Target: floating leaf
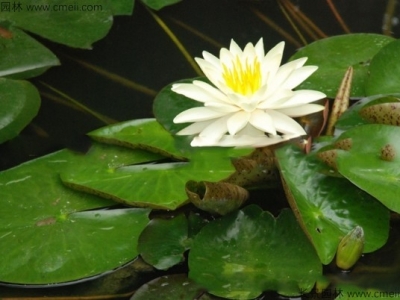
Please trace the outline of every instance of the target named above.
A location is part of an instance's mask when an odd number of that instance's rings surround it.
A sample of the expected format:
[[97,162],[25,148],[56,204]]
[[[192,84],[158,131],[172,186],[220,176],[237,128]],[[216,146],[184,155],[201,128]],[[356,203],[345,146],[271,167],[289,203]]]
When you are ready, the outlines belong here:
[[[353,127],[371,123],[361,116],[361,111],[366,109],[367,107],[387,103],[395,103],[399,102],[400,94],[390,94],[388,95],[377,95],[366,97],[358,101],[353,105],[345,112],[341,116],[337,122],[335,128],[342,130],[347,130]],[[372,122],[373,121],[372,117],[378,121],[382,119],[381,117],[373,117],[374,112],[377,110],[372,108],[370,117]]]
[[400,99],[397,98],[395,102],[377,104],[362,108],[360,111],[360,115],[365,119],[373,123],[400,126]]
[[[203,103],[194,100],[174,92],[171,90],[172,84],[165,87],[159,92],[154,100],[153,105],[153,112],[158,122],[168,131],[173,134],[175,134],[182,129],[189,124],[177,124],[173,123],[173,119],[181,112],[190,108],[203,106]],[[194,80],[200,80],[208,82],[206,78],[193,78],[179,81],[175,83],[190,83]]]
[[307,64],[318,66],[318,70],[297,88],[302,89],[310,89],[322,91],[330,98],[334,98],[339,88],[342,79],[348,67],[352,66],[354,70],[354,74],[351,92],[351,96],[356,97],[366,96],[365,87],[370,60],[386,45],[395,39],[387,36],[375,34],[362,34],[349,34],[327,38],[312,43],[299,50],[296,54],[291,57],[292,60],[302,57],[308,57]]
[[159,10],[164,7],[167,6],[175,4],[181,1],[182,0],[142,0],[143,4],[144,3],[151,8],[155,10]]
[[[355,185],[372,195],[390,209],[400,213],[400,202],[398,198],[400,191],[400,127],[394,126],[375,124],[370,124],[356,127],[345,132],[338,139],[338,141],[349,138],[352,138],[352,147],[348,150],[337,150],[337,161],[338,171]],[[365,229],[364,225],[358,224],[361,226]],[[389,160],[388,155],[391,157]]]
[[104,37],[108,32],[111,27],[113,20],[112,13],[106,0],[95,0],[88,3],[81,3],[74,0],[22,0],[14,3],[10,2],[10,11],[2,10],[0,21],[8,21],[14,26],[36,34],[53,41],[73,47],[86,48],[90,48],[92,43]]
[[198,208],[213,214],[226,215],[226,214],[238,209],[248,198],[249,194],[247,190],[239,186],[224,182],[220,182],[216,183],[204,181],[201,182],[189,181],[186,184],[186,192],[190,201]]
[[117,1],[108,1],[109,5],[110,4],[114,15],[131,15],[133,11],[135,2],[135,0],[119,0]]
[[165,270],[183,261],[184,259],[183,253],[188,249],[188,223],[185,215],[181,214],[171,219],[152,219],[140,235],[138,247],[138,251],[144,260],[156,268],[161,270]]
[[153,280],[140,287],[131,298],[130,300],[159,300],[162,294],[162,299],[169,300],[188,300],[199,299],[198,297],[202,292],[202,288],[195,283],[191,280],[187,278],[186,274],[177,274],[173,275],[169,275],[160,277]]
[[366,95],[386,94],[393,93],[400,93],[400,40],[395,40],[384,47],[374,56],[370,63],[369,70],[369,76],[367,81],[366,90]]
[[2,143],[17,136],[22,129],[35,117],[39,109],[40,103],[40,97],[38,92],[33,85],[26,81],[20,81],[2,78],[0,78],[0,124],[0,143]]
[[383,246],[387,239],[389,228],[389,211],[372,197],[352,184],[347,179],[328,176],[319,171],[324,169],[324,164],[313,155],[306,155],[294,146],[287,146],[276,151],[278,162],[286,187],[286,192],[292,209],[296,212],[296,216],[317,251],[322,263],[327,264],[331,262],[336,252],[340,240],[351,230],[358,225],[364,229],[365,235],[365,245],[364,252],[371,252]]
[[269,212],[262,211],[259,207],[252,205],[212,222],[205,226],[194,239],[189,256],[189,277],[215,295],[232,299],[253,299],[266,290],[274,290],[281,294],[289,296],[297,295],[310,291],[314,285],[316,278],[321,275],[321,265],[314,250],[298,225],[291,211],[285,209],[276,220]]
[[69,186],[116,200],[129,205],[172,210],[188,202],[184,187],[188,180],[203,181],[220,181],[228,177],[236,171],[229,158],[249,153],[252,149],[208,148],[191,148],[186,140],[182,141],[175,139],[153,119],[141,119],[122,123],[105,127],[90,133],[91,137],[104,142],[127,146],[133,148],[140,148],[156,152],[171,158],[180,158],[185,161],[127,166],[116,169],[115,172],[109,172],[107,168],[93,164],[83,162],[61,176],[63,181]]
[[126,209],[98,210],[114,204],[113,202],[66,188],[61,182],[58,174],[76,160],[84,159],[93,163],[105,161],[114,167],[128,161],[132,163],[145,160],[149,156],[116,147],[107,146],[108,150],[115,148],[107,153],[104,145],[94,145],[90,150],[89,154],[84,156],[67,150],[63,150],[23,164],[17,167],[0,173],[0,254],[0,281],[21,284],[50,284],[71,281],[100,274],[123,265],[137,256],[136,246],[139,235],[148,222],[148,209]]
[[52,66],[59,65],[59,62],[56,56],[49,50],[24,32],[16,28],[7,28],[10,34],[10,38],[0,38],[0,45],[2,49],[2,54],[0,57],[0,77],[7,76],[20,79],[33,77],[39,75]]

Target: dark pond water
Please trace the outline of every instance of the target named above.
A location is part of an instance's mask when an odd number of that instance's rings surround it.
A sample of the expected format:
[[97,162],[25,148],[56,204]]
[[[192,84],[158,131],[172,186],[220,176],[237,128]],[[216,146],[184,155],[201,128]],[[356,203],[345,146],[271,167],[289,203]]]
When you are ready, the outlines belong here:
[[[28,160],[65,147],[83,151],[88,147],[89,143],[84,133],[105,125],[105,123],[88,114],[78,110],[74,107],[61,104],[53,100],[54,94],[41,83],[50,85],[66,94],[95,111],[117,121],[148,117],[152,117],[152,101],[156,92],[169,83],[184,78],[188,78],[197,76],[193,69],[149,13],[138,1],[133,16],[116,18],[113,28],[106,38],[96,43],[91,51],[73,49],[43,41],[47,46],[59,56],[63,66],[53,68],[40,77],[33,80],[42,93],[42,105],[39,114],[19,137],[0,146],[0,169],[6,169]],[[275,0],[184,0],[180,3],[164,9],[158,14],[182,42],[192,56],[200,56],[203,49],[216,54],[221,46],[228,46],[232,37],[241,46],[250,41],[255,42],[262,36],[267,47],[271,47],[285,38],[258,17],[257,13],[265,15],[290,34],[295,40],[299,40]],[[388,1],[380,0],[337,0],[332,1],[352,32],[368,32],[381,33]],[[340,34],[344,32],[333,15],[326,1],[306,0],[294,0],[295,5],[312,20],[328,36]],[[0,287],[0,295],[14,294],[27,296],[54,295],[59,293],[58,289],[45,290],[23,290]],[[104,285],[104,278],[94,283],[85,283],[62,290],[62,295],[78,295],[94,286]],[[393,35],[398,36],[400,31],[397,25],[400,15],[398,11],[393,14]],[[108,72],[108,77],[84,66],[77,61],[83,61]],[[112,291],[122,293],[137,288],[137,283],[130,282],[123,287]],[[286,58],[292,54],[300,45],[287,41]],[[389,252],[400,247],[390,247],[391,250],[381,250],[383,259],[389,255],[393,257],[398,253]],[[143,93],[134,88],[132,82],[148,87],[148,92]],[[361,272],[353,278],[361,282],[371,280],[372,277],[362,278],[365,274]],[[339,281],[346,280],[347,275],[336,274],[334,280]],[[155,276],[146,274],[139,281]],[[182,23],[194,29],[190,30],[183,28]],[[387,273],[382,281],[390,282]],[[311,43],[313,39],[305,35],[307,41]],[[367,262],[376,258],[362,258]],[[396,245],[396,238],[391,242]],[[377,264],[388,264],[381,261]]]

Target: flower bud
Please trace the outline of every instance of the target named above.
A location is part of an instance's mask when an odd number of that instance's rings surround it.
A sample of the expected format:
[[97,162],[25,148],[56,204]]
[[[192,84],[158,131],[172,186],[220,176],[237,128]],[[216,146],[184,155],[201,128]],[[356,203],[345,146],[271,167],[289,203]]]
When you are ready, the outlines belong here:
[[343,237],[338,246],[336,257],[336,263],[339,268],[346,270],[350,269],[358,260],[362,254],[364,246],[364,232],[361,226],[357,226],[352,230],[344,237]]

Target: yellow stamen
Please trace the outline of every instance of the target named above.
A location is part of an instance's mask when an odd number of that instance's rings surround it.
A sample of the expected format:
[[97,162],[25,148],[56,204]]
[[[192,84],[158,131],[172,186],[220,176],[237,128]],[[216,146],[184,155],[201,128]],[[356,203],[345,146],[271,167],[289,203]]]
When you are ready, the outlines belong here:
[[229,68],[223,63],[223,77],[227,86],[237,93],[244,95],[250,95],[256,92],[261,86],[262,81],[261,66],[256,56],[250,63],[246,58],[245,62],[241,61],[238,56],[237,56],[233,63],[231,68]]

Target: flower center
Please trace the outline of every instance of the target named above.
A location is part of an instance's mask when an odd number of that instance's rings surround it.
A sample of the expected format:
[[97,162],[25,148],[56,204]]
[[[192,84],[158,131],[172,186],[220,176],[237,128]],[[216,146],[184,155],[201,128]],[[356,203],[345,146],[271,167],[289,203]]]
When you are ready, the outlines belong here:
[[249,62],[247,58],[243,63],[237,55],[235,60],[233,60],[232,68],[228,68],[224,63],[223,66],[223,77],[227,86],[237,93],[244,95],[250,95],[257,91],[261,86],[261,80],[262,78],[260,62],[258,60],[255,56],[254,60]]

